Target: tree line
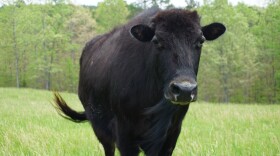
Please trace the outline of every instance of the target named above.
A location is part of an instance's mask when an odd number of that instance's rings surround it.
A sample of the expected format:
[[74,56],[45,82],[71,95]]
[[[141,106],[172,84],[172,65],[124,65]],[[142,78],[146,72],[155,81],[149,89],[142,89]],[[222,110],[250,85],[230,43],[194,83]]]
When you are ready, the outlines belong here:
[[[0,8],[0,87],[24,87],[73,92],[77,92],[80,54],[86,42],[95,36],[110,30],[114,27],[122,24],[146,8],[154,6],[162,6],[166,8],[174,8],[169,0],[145,0],[132,4],[128,4],[122,0],[105,0],[96,6],[78,6],[62,0],[45,1],[43,4],[39,4],[18,0],[4,3]],[[226,0],[204,0],[203,6],[194,0],[186,0],[187,5],[183,8],[197,10],[201,17],[201,24],[205,25],[212,22],[221,22],[226,25],[227,31],[220,39],[211,43],[205,43],[202,53],[198,78],[199,86],[199,99],[204,101],[215,102],[254,103],[280,103],[280,0],[271,1],[266,7],[251,6],[241,3],[233,6]]]

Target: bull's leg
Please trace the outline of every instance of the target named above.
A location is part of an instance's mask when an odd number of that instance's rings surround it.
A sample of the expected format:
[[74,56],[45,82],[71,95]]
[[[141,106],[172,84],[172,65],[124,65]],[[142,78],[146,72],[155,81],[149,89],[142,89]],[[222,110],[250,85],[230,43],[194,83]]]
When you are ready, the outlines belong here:
[[100,113],[92,111],[92,107],[91,109],[86,109],[87,116],[90,121],[93,128],[95,134],[100,142],[103,146],[105,153],[106,156],[114,156],[115,151],[114,136],[112,132],[112,117],[106,115],[106,113]]
[[175,114],[172,119],[172,123],[170,128],[169,129],[167,133],[166,139],[163,145],[159,154],[159,156],[171,156],[176,145],[177,140],[181,131],[182,121],[184,117],[188,110],[189,106],[183,106],[175,112]]
[[141,147],[145,153],[146,156],[171,156],[176,144],[176,142],[180,133],[181,126],[176,125],[173,125],[169,130],[163,142],[158,142],[158,144],[152,144],[150,143],[146,144],[142,144]]
[[116,138],[117,142],[117,146],[120,152],[121,156],[138,156],[138,155],[140,151],[138,146],[134,140],[134,138],[130,131],[129,124],[127,124],[124,122],[118,122],[117,127],[117,134]]
[[170,130],[163,145],[159,154],[159,156],[171,156],[176,145],[177,140],[181,130],[181,125],[175,128]]

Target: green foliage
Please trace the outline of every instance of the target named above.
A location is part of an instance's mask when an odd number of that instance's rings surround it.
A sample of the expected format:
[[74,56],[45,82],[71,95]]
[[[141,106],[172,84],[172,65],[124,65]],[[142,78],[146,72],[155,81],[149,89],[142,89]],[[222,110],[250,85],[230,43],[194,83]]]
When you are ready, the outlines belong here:
[[[274,13],[269,7],[265,9],[263,8],[249,7],[241,3],[236,6],[229,5],[227,1],[223,0],[218,0],[198,8],[199,12],[202,16],[202,23],[207,24],[214,21],[221,22],[225,24],[227,28],[226,32],[219,40],[212,43],[206,44],[203,50],[199,75],[200,91],[200,99],[208,101],[225,102],[259,102],[263,103],[267,102],[276,103],[277,91],[274,91],[276,85],[274,85],[275,79],[273,75],[276,74],[276,64],[278,64],[280,58],[274,57],[269,57],[268,53],[263,52],[269,50],[267,47],[263,47],[268,40],[273,40],[273,42],[269,41],[269,43],[275,43],[272,45],[276,45],[277,40],[276,36],[277,32],[273,32],[280,26],[276,22],[272,27],[274,28],[267,28],[267,24],[265,24],[266,28],[259,28],[264,20],[262,18],[266,13],[265,11],[271,10]],[[269,17],[276,17],[270,21],[279,22],[279,17],[270,15]],[[274,60],[273,67],[271,67],[272,63],[268,63],[267,59]],[[279,52],[279,48],[274,47],[275,53]],[[262,33],[261,31],[271,32],[269,33]],[[271,66],[269,71],[266,66]],[[260,36],[256,35],[260,32]],[[273,68],[275,72],[273,74]]]
[[137,3],[137,5],[142,7],[143,9],[147,9],[151,7],[155,7],[168,8],[173,8],[173,6],[174,5],[170,4],[170,0],[138,0]]
[[121,0],[104,0],[104,1],[99,3],[95,13],[95,17],[98,25],[98,29],[97,29],[99,33],[103,33],[108,31],[112,29],[112,28],[121,24],[125,23],[129,14],[125,1]]
[[127,5],[127,6],[129,13],[128,19],[131,19],[132,18],[142,11],[143,11],[142,7],[139,6],[135,4],[131,4]]
[[[79,63],[80,54],[86,42],[99,33],[104,33],[111,30],[115,27],[124,23],[145,8],[155,5],[164,6],[168,8],[173,8],[169,0],[145,0],[138,3],[127,5],[125,1],[121,0],[106,0],[98,4],[98,7],[84,7],[69,5],[65,0],[51,1],[46,1],[44,5],[26,3],[22,0],[14,1],[7,0],[0,10],[0,87],[25,87],[76,92],[78,83]],[[199,6],[197,0],[186,0],[187,4],[186,9],[197,9],[202,18],[201,23],[204,25],[214,22],[220,22],[225,24],[227,28],[226,33],[216,41],[204,44],[200,65],[198,77],[199,85],[199,100],[203,101],[220,102],[255,103],[279,103],[280,101],[280,29],[280,0],[272,0],[265,8],[253,6],[249,6],[241,3],[235,6],[230,5],[228,0],[204,0],[204,5]]]
[[194,0],[185,0],[185,1],[187,4],[186,9],[189,10],[199,7],[199,2],[198,2]]
[[[4,6],[0,8],[1,28],[0,32],[1,40],[0,44],[1,48],[0,53],[1,67],[0,76],[0,86],[9,86],[26,87],[52,89],[62,89],[70,91],[76,91],[78,79],[77,76],[79,65],[79,58],[83,45],[94,35],[95,20],[91,18],[91,13],[88,9],[59,3],[60,4],[30,5],[21,5],[20,7],[13,5]],[[68,66],[72,66],[72,74],[71,79],[64,74]],[[70,64],[66,62],[71,58],[72,62]],[[55,79],[55,83],[51,82]]]
[[[83,156],[92,155],[97,156],[104,155],[102,146],[97,140],[89,123],[85,123],[79,124],[71,122],[59,116],[53,107],[50,102],[53,98],[52,93],[47,91],[28,89],[0,88],[0,149],[0,155],[79,155]],[[241,155],[245,156],[252,155],[280,155],[280,105],[236,105],[238,104],[227,105],[207,103],[192,103],[184,121],[182,129],[173,155],[177,156],[196,155]],[[62,95],[66,101],[74,108],[78,110],[83,110],[78,98],[76,94],[63,93]]]
[[157,6],[158,7],[164,5],[168,5],[170,2],[170,0],[150,0],[152,4],[152,6]]
[[258,98],[258,100],[263,102],[268,101],[272,103],[278,102],[280,100],[279,97],[280,90],[279,86],[280,82],[279,76],[280,62],[280,41],[280,2],[276,3],[273,3],[268,6],[260,16],[260,20],[258,26],[257,24],[256,29],[254,32],[259,39],[259,43],[258,47],[261,52],[260,54],[259,61],[261,63],[260,72],[258,76],[259,81],[256,81],[255,86],[266,86]]

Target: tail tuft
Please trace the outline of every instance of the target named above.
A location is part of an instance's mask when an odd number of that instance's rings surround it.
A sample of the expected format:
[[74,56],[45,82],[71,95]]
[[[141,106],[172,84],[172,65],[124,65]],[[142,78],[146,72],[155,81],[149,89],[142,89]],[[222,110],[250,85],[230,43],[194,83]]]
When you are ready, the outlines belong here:
[[74,122],[76,122],[78,123],[87,121],[87,118],[85,112],[78,112],[69,107],[60,95],[59,93],[55,92],[54,93],[54,104],[53,104],[55,108],[59,114],[60,115],[64,118]]

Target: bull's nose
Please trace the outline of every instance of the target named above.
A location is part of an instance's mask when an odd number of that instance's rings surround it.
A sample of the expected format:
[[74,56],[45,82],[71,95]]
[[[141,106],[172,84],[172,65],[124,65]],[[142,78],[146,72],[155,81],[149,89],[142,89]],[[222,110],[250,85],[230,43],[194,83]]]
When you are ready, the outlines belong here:
[[172,82],[170,85],[170,92],[172,95],[174,101],[177,102],[189,102],[194,101],[196,94],[197,87],[197,83],[195,82],[191,82],[186,81],[182,82]]

